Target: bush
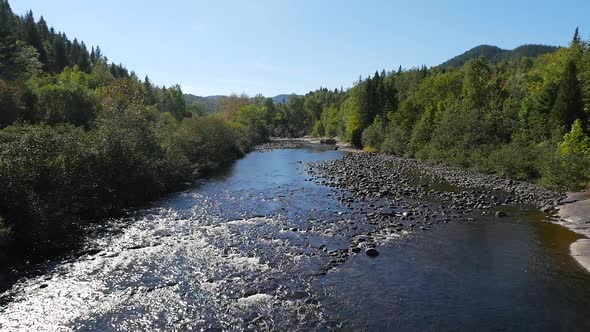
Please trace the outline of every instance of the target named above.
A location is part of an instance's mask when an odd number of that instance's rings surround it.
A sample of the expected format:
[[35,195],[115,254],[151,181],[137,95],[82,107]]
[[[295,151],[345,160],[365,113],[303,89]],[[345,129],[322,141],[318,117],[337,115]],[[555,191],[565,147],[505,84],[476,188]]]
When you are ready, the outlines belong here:
[[536,180],[540,178],[541,172],[539,157],[545,154],[544,149],[535,144],[530,143],[525,137],[518,136],[510,143],[500,147],[492,152],[482,166],[487,171],[496,172],[503,176],[519,180]]
[[381,152],[402,156],[406,154],[408,150],[409,134],[401,128],[392,123],[388,129],[387,133],[381,146]]
[[555,153],[546,155],[542,161],[542,176],[539,183],[549,188],[560,190],[582,190],[587,188],[590,184],[590,158],[582,155],[564,155],[556,151]]
[[0,128],[11,124],[17,120],[19,116],[21,109],[20,101],[17,92],[18,92],[16,88],[3,80],[0,80]]
[[93,121],[99,108],[99,101],[92,91],[81,86],[71,85],[52,84],[41,87],[38,91],[38,119],[36,120],[52,124],[69,123],[75,125],[89,127],[90,122]]
[[44,125],[14,125],[6,128],[0,132],[0,215],[6,217],[6,224],[11,230],[17,243],[29,251],[38,252],[55,246],[59,239],[68,238],[77,228],[78,215],[87,205],[86,199],[92,193],[97,183],[90,175],[95,160],[88,136],[83,130],[67,125],[52,127]]
[[181,122],[177,132],[174,134],[172,144],[174,149],[178,149],[186,158],[189,161],[192,173],[197,176],[209,170],[216,168],[225,163],[235,159],[243,155],[244,141],[239,145],[238,131],[220,118],[215,117],[188,118]]
[[373,124],[368,127],[363,131],[362,138],[362,144],[364,147],[368,147],[372,150],[380,150],[382,144],[384,140],[383,130],[377,127]]

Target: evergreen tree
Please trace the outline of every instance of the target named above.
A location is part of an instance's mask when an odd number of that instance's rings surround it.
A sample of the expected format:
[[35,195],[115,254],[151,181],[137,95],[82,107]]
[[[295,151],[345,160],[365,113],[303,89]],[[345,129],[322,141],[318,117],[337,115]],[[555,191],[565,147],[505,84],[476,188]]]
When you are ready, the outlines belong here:
[[80,48],[80,58],[78,64],[80,70],[85,72],[88,73],[91,71],[91,63],[89,54],[86,45],[82,41]]
[[94,46],[92,46],[90,56],[90,60],[92,64],[95,64],[96,62],[96,57],[95,53]]
[[551,118],[554,128],[558,128],[561,136],[573,124],[576,119],[580,119],[585,128],[586,122],[586,115],[583,107],[583,103],[579,83],[577,77],[577,70],[575,62],[572,60],[568,60],[564,74],[559,86],[556,100],[551,113]]
[[32,11],[29,11],[26,15],[24,19],[24,33],[25,41],[36,49],[39,54],[39,60],[46,65],[47,61],[47,54],[44,48],[43,41],[36,25]]
[[77,64],[79,65],[81,58],[81,46],[76,38],[75,38],[72,43],[69,53],[70,62],[73,64]]
[[42,40],[45,41],[49,40],[50,36],[50,34],[48,26],[43,16],[41,16],[37,25],[38,29],[40,35]]
[[107,62],[107,58],[103,55],[101,50],[99,46],[96,46],[95,50],[94,48],[95,56],[95,61],[94,63],[101,61]]
[[581,39],[579,35],[579,29],[580,28],[576,27],[572,41],[573,44],[575,44],[579,45],[581,43]]
[[145,100],[146,104],[151,105],[153,105],[157,103],[156,96],[154,90],[154,88],[147,75],[146,76],[143,83],[143,84],[145,96]]
[[54,49],[53,72],[61,72],[69,63],[68,59],[67,52],[66,42],[63,35],[59,35],[55,38],[54,45]]

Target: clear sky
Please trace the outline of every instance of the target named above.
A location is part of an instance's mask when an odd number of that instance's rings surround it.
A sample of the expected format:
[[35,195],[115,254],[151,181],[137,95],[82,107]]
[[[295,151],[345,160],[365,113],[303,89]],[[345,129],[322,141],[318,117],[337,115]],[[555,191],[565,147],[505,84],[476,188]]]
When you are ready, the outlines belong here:
[[389,0],[298,0],[231,1],[147,0],[10,0],[13,10],[21,15],[31,8],[37,18],[42,14],[50,25],[90,45],[99,45],[109,60],[122,64],[142,77],[148,73],[153,82],[162,85],[181,84],[185,92],[201,95],[227,94],[233,92],[271,96],[283,93],[305,93],[321,86],[332,88],[349,87],[361,75],[366,76],[378,69],[394,70],[400,65],[406,68],[419,65],[436,65],[479,44],[489,44],[511,49],[527,42],[565,46],[571,39],[575,27],[579,26],[583,39],[590,39],[590,0],[495,0],[491,1],[425,0],[399,1]]

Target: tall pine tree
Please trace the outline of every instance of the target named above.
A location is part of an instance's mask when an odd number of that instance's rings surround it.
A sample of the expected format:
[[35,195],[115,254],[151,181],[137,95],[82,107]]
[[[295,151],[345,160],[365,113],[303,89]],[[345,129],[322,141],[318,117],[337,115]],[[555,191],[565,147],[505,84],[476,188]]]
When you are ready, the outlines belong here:
[[558,89],[555,103],[551,112],[551,120],[553,127],[559,130],[560,135],[563,135],[571,126],[576,119],[580,119],[585,127],[587,119],[585,112],[583,108],[583,103],[579,83],[577,77],[577,69],[574,60],[569,60]]

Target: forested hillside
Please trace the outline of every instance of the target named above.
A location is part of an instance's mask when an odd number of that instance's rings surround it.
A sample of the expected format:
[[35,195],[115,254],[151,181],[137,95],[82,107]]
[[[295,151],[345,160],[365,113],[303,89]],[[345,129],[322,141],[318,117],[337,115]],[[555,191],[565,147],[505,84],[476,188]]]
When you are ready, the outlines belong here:
[[162,87],[154,85],[146,76],[142,81],[122,66],[110,63],[98,46],[88,48],[84,42],[68,38],[65,34],[50,28],[43,18],[36,19],[31,11],[22,17],[13,13],[7,0],[0,0],[0,246],[0,258],[24,256],[40,258],[79,238],[81,224],[115,214],[130,206],[156,197],[165,192],[176,189],[183,183],[242,155],[253,145],[267,138],[253,130],[247,118],[239,118],[240,112],[223,118],[219,116],[199,117],[203,110],[193,104],[187,106],[180,86]]
[[514,60],[523,57],[528,57],[535,58],[544,54],[555,52],[558,48],[553,46],[529,44],[523,45],[511,50],[502,49],[498,47],[489,45],[480,45],[469,50],[464,53],[453,58],[439,65],[440,68],[461,67],[469,61],[481,58],[492,64],[498,64],[504,61]]
[[539,183],[550,188],[579,189],[587,187],[590,180],[590,146],[588,113],[590,109],[590,43],[581,40],[577,31],[569,47],[555,50],[535,47],[515,50],[500,59],[466,59],[463,65],[382,71],[360,79],[349,90],[320,88],[303,96],[292,95],[282,104],[261,96],[234,95],[217,98],[215,104],[198,98],[187,99],[179,86],[157,86],[146,77],[141,79],[121,65],[110,63],[98,46],[91,47],[49,27],[43,18],[36,19],[31,11],[23,16],[14,15],[7,0],[0,0],[0,244],[7,248],[17,248],[24,255],[38,256],[79,237],[79,225],[111,215],[179,187],[185,182],[244,154],[255,144],[267,140],[269,136],[297,137],[305,135],[336,136],[366,150],[444,162]]
[[590,108],[590,44],[580,39],[577,29],[570,46],[535,58],[519,57],[494,65],[481,58],[469,61],[464,66],[455,69],[425,68],[376,73],[371,77],[360,80],[347,93],[321,91],[307,95],[303,101],[306,118],[300,125],[316,135],[338,136],[370,151],[379,151],[397,155],[436,160],[489,172],[496,172],[515,179],[537,182],[550,188],[577,189],[588,187],[590,176],[590,145],[588,115]]

